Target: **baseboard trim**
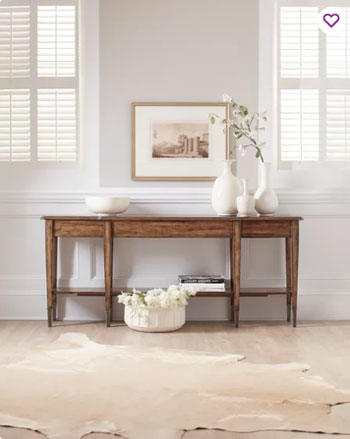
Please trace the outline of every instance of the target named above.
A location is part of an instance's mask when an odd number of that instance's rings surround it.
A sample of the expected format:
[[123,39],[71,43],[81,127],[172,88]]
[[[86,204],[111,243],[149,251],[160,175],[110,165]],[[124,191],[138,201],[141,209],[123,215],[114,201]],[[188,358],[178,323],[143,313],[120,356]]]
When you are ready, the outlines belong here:
[[[350,292],[319,294],[309,292],[300,294],[298,298],[298,319],[303,320],[315,321],[334,320],[350,320]],[[0,294],[0,320],[46,320],[46,298],[44,293],[24,292]],[[59,316],[64,320],[71,321],[75,320],[82,321],[104,321],[104,297],[83,297],[79,298],[75,297],[60,297],[59,309],[66,314]],[[266,320],[281,321],[285,319],[285,296],[273,297],[264,298],[241,298],[241,320],[256,320],[261,321]],[[188,319],[194,321],[228,321],[228,312],[227,299],[224,301],[219,298],[196,298],[195,302],[191,301],[188,310]],[[123,316],[123,308],[114,301],[115,318],[121,320]]]

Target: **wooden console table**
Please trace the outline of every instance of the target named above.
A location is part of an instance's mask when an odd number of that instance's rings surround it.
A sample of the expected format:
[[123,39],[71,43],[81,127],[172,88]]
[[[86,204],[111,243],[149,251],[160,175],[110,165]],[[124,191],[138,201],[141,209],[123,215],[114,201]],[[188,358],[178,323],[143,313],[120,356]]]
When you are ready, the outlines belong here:
[[[46,262],[48,326],[52,327],[52,321],[56,320],[57,294],[75,294],[81,296],[104,296],[106,308],[106,322],[109,327],[112,317],[112,297],[127,289],[113,289],[112,283],[113,277],[113,238],[230,238],[230,255],[231,279],[227,281],[226,290],[222,292],[213,291],[199,292],[196,295],[210,297],[217,296],[230,298],[230,304],[231,316],[237,328],[239,324],[240,296],[267,296],[271,294],[282,294],[286,296],[287,308],[287,321],[291,321],[291,306],[293,311],[293,326],[296,327],[297,317],[298,259],[299,223],[302,217],[240,217],[230,216],[224,217],[208,216],[122,216],[44,216],[46,227]],[[66,237],[99,237],[104,239],[104,258],[105,288],[100,290],[85,288],[77,289],[57,288],[57,239]],[[286,251],[286,288],[240,289],[241,256],[241,238],[284,238]]]

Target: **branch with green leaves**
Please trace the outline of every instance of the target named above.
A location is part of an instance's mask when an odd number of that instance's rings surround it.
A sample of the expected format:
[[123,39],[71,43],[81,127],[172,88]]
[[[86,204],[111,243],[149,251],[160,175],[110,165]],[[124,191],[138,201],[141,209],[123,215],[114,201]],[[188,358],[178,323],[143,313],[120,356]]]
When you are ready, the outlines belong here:
[[224,127],[224,132],[232,132],[233,138],[240,143],[233,146],[240,151],[242,156],[246,156],[247,149],[251,147],[255,149],[255,157],[264,162],[264,160],[261,148],[265,145],[265,142],[259,142],[258,137],[258,132],[266,129],[262,122],[267,122],[266,112],[261,113],[255,112],[250,116],[248,108],[235,102],[229,95],[225,94],[223,96],[223,101],[229,103],[231,108],[232,118],[223,118],[214,113],[210,113],[210,120],[212,124],[215,124],[218,119]]

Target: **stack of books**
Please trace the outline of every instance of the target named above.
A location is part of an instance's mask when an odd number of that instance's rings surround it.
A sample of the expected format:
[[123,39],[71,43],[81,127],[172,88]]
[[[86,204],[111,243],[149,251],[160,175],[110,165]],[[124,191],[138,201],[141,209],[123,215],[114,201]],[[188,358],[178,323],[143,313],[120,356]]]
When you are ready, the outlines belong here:
[[191,286],[195,287],[199,291],[225,291],[225,280],[223,276],[219,275],[180,275],[178,277],[180,285],[187,286]]

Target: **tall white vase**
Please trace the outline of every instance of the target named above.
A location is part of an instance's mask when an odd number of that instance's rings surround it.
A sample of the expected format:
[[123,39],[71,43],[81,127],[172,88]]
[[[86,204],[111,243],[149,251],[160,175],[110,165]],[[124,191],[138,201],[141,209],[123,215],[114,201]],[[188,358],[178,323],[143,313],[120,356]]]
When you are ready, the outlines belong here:
[[231,165],[232,167],[233,160],[224,160],[224,168],[222,173],[216,180],[213,187],[212,194],[212,206],[217,215],[232,215],[237,213],[237,197],[242,193],[242,189],[241,184],[238,178],[232,174]]
[[270,215],[274,214],[277,210],[279,204],[277,195],[271,187],[270,181],[271,167],[271,163],[267,163],[263,162],[265,163],[260,163],[259,186],[254,196],[255,200],[255,208],[258,213],[264,215]]

